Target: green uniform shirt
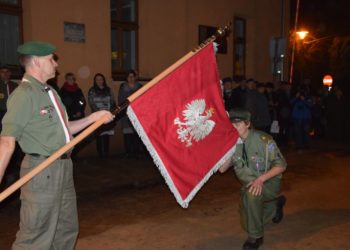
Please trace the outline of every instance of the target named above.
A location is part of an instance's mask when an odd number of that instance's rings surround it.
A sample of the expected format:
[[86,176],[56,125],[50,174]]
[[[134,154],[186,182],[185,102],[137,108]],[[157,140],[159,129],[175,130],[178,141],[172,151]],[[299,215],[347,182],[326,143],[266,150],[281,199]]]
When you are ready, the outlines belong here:
[[[65,141],[65,136],[63,128],[53,104],[48,94],[45,90],[47,84],[43,84],[28,74],[25,74],[21,83],[8,99],[7,105],[8,109],[2,121],[3,127],[0,135],[15,137],[21,147],[23,152],[28,154],[33,153],[48,156],[52,154],[67,143]],[[55,90],[52,90],[65,114],[66,113],[63,105]],[[67,120],[67,115],[65,115],[65,119]]]
[[[277,165],[281,166],[285,168],[287,165],[285,160],[274,140],[273,140],[271,136],[263,132],[257,130],[251,129],[249,132],[248,137],[241,143],[237,143],[235,152],[232,159],[232,163],[234,167],[235,172],[239,180],[244,184],[246,184],[255,179],[259,176],[268,171],[273,167]],[[243,153],[243,142],[244,144],[247,156],[247,161],[244,160]],[[281,175],[277,176],[277,178],[281,178]]]

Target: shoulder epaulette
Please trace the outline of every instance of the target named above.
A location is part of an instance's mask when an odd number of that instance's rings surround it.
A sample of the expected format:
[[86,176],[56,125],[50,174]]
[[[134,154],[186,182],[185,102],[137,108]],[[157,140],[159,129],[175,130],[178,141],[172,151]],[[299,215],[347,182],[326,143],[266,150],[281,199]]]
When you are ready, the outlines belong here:
[[255,130],[257,131],[256,132],[259,136],[261,140],[267,143],[272,140],[273,140],[272,136],[264,132],[260,131]]

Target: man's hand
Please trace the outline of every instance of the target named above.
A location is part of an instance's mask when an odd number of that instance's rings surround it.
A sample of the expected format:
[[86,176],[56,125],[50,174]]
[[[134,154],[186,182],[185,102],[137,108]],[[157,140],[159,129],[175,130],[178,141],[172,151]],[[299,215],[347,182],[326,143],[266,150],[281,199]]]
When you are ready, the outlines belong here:
[[259,177],[253,181],[249,182],[246,187],[250,189],[249,190],[247,190],[255,196],[257,196],[261,195],[263,187],[264,180],[261,175],[260,177]]
[[91,118],[92,123],[97,121],[98,120],[102,117],[105,116],[106,118],[105,117],[105,122],[104,122],[105,124],[110,122],[114,120],[115,116],[115,114],[114,116],[111,112],[104,110],[100,110],[102,111],[97,111],[89,115],[90,120]]
[[263,187],[264,182],[284,172],[286,168],[279,165],[275,165],[268,171],[253,181],[252,181],[246,185],[247,186],[245,187],[250,189],[248,191],[252,193],[253,195],[257,196],[261,195]]

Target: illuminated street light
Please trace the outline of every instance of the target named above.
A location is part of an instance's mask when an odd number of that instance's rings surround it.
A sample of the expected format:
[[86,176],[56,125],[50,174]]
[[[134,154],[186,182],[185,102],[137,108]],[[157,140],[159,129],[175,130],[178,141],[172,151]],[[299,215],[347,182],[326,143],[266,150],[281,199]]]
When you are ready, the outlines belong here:
[[299,39],[302,40],[307,36],[309,32],[304,30],[300,30],[302,31],[297,31],[296,34],[297,34]]

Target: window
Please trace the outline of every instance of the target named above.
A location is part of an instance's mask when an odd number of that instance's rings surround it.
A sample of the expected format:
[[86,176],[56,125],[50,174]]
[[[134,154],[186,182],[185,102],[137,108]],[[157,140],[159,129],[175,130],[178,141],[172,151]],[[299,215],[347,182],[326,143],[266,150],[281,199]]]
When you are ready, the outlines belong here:
[[234,57],[233,70],[233,75],[236,76],[244,77],[245,75],[245,64],[246,42],[246,23],[245,19],[236,17],[234,19],[234,54],[233,59]]
[[[199,25],[199,44],[200,44],[213,35],[215,35],[216,32],[218,28],[217,27],[209,26]],[[227,52],[227,42],[226,37],[224,37],[218,36],[215,40],[215,41],[218,45],[218,52],[216,53],[222,54],[226,54]]]
[[138,12],[137,14],[138,0],[110,0],[111,22],[111,47],[112,69],[112,75],[115,80],[124,80],[125,76],[125,72],[131,69],[137,69],[138,65],[138,50],[137,46],[138,36]]
[[20,0],[0,0],[0,53],[0,64],[17,65],[19,64],[16,50],[22,40],[22,9]]

